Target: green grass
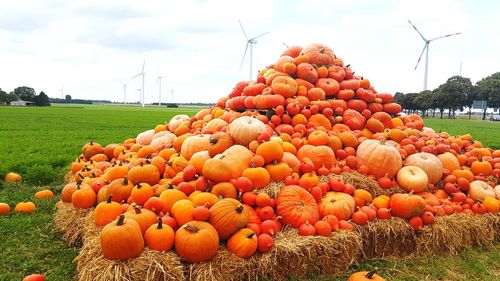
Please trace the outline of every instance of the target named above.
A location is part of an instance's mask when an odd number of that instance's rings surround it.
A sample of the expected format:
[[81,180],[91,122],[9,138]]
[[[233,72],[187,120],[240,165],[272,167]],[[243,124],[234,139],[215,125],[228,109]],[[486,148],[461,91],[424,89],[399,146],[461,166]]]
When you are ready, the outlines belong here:
[[[13,209],[16,203],[25,200],[33,200],[33,194],[45,186],[58,193],[63,185],[63,178],[68,164],[80,154],[82,145],[90,140],[94,140],[102,144],[117,143],[169,120],[173,115],[181,113],[193,114],[201,108],[162,109],[149,107],[144,109],[134,106],[98,105],[61,105],[48,108],[28,108],[0,107],[0,175],[1,179],[9,171],[19,172],[26,182],[19,184],[4,184],[0,179],[0,202],[8,202]],[[33,273],[45,273],[49,280],[69,280],[75,273],[76,265],[72,262],[79,249],[67,245],[53,229],[54,204],[57,199],[46,201],[34,201],[39,209],[31,215],[15,214],[0,217],[0,280],[21,280],[23,276]],[[490,249],[473,249],[467,250],[456,256],[398,260],[378,260],[366,261],[354,266],[346,275],[333,280],[346,280],[347,275],[356,270],[367,270],[377,266],[386,280],[500,280],[500,244]],[[442,130],[449,131],[451,135],[469,133],[487,145],[500,149],[500,124],[487,121],[449,120],[426,120],[426,124],[438,131]],[[331,278],[313,278],[317,280],[332,280]]]
[[425,120],[426,126],[435,129],[436,133],[442,131],[447,132],[451,135],[461,135],[469,133],[473,136],[474,140],[478,140],[482,142],[483,145],[496,149],[500,149],[500,122],[485,121],[479,120],[455,119],[456,120],[444,119],[435,119],[429,118]]

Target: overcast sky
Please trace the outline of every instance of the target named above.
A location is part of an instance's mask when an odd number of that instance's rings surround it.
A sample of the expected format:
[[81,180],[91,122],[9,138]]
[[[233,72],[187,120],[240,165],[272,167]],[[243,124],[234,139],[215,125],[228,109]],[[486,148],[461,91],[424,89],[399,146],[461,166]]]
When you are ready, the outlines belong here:
[[239,69],[246,41],[238,23],[239,18],[250,37],[267,31],[271,32],[260,38],[254,48],[254,72],[274,62],[284,49],[283,43],[302,46],[316,42],[327,44],[359,74],[369,79],[378,91],[391,92],[417,92],[423,89],[424,58],[416,71],[412,70],[425,43],[406,21],[411,20],[427,38],[462,31],[461,35],[435,41],[430,44],[428,88],[433,89],[446,81],[450,76],[459,74],[461,61],[463,76],[471,78],[473,82],[500,70],[500,1],[459,1],[455,0],[405,1],[306,0],[302,1],[206,1],[184,0],[180,1],[82,0],[26,0],[20,1],[0,0],[0,88],[9,92],[18,86],[31,86],[38,92],[43,91],[51,97],[61,97],[61,88],[74,98],[120,101],[124,100],[122,83],[127,83],[127,101],[138,101],[141,79],[129,79],[139,72],[145,59],[146,84],[145,88],[146,102],[158,102],[157,76],[162,75],[162,102],[171,101],[171,90],[174,90],[174,102],[214,102],[217,98],[228,94],[237,81],[248,79],[248,59]]

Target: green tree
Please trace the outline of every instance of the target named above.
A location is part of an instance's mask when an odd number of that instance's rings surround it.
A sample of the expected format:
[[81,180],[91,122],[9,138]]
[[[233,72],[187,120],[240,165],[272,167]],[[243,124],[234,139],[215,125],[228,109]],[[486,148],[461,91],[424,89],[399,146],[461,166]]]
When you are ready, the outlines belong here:
[[23,86],[15,88],[14,90],[14,94],[22,100],[25,101],[35,101],[36,93],[34,89],[29,87]]
[[[489,76],[484,78],[478,82],[476,84],[477,93],[477,97],[486,101],[487,99],[488,107],[492,108],[496,108],[500,107],[500,71]],[[486,118],[486,113],[487,107],[483,111],[483,120],[487,119]]]
[[442,120],[444,110],[448,105],[448,99],[445,93],[442,91],[443,85],[440,85],[439,87],[432,91],[432,99],[433,107],[439,109],[440,113],[440,117]]
[[455,111],[458,109],[463,109],[464,106],[471,105],[474,95],[474,88],[469,78],[465,78],[460,76],[452,76],[443,84],[438,87],[439,94],[443,95],[439,97],[440,101],[440,107],[445,106],[445,108],[448,108],[448,117],[455,117]]
[[65,95],[65,100],[67,101],[71,101],[72,99],[71,95]]
[[426,90],[419,93],[418,94],[413,101],[416,107],[422,112],[422,116],[425,117],[428,110],[433,108],[432,97],[432,92],[428,90]]
[[41,91],[39,95],[36,96],[34,101],[36,106],[50,106],[50,104],[48,96],[42,91]]

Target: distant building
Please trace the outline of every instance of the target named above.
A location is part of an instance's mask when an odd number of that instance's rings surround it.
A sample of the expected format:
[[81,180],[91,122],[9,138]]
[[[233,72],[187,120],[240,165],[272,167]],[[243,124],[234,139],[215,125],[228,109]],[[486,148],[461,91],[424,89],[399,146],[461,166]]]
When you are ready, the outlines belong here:
[[30,101],[25,101],[19,100],[17,101],[11,101],[10,104],[12,106],[34,106],[35,104],[34,102]]

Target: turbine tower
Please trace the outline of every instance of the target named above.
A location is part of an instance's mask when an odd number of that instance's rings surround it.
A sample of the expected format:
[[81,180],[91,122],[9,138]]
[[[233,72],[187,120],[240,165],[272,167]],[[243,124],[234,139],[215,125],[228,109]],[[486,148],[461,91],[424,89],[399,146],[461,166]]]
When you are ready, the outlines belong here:
[[126,98],[127,88],[127,84],[125,83],[121,83],[123,87],[124,100],[124,104],[126,104]]
[[425,43],[424,42],[424,47],[419,57],[416,65],[414,69],[415,70],[416,70],[424,52],[425,50],[426,54],[425,61],[424,82],[424,89],[422,90],[427,90],[427,86],[428,68],[428,62],[429,46],[430,42],[447,37],[453,36],[456,35],[461,34],[460,32],[456,33],[447,34],[447,35],[440,36],[430,39],[426,39],[422,34],[410,20],[408,20],[408,21],[423,40]]
[[161,81],[163,77],[162,76],[158,76],[157,81],[157,82],[159,86],[159,107],[161,107]]
[[243,57],[240,66],[240,70],[242,66],[248,49],[249,47],[249,80],[252,80],[253,74],[253,46],[257,43],[256,39],[265,35],[269,33],[269,31],[256,36],[249,39],[242,24],[240,20],[238,20],[239,24],[246,39],[246,45]]
[[140,100],[142,107],[144,107],[144,91],[145,79],[145,75],[146,73],[144,72],[145,66],[145,59],[144,59],[142,68],[141,72],[132,77],[131,79],[133,79],[139,76],[142,76],[142,89],[141,93]]

